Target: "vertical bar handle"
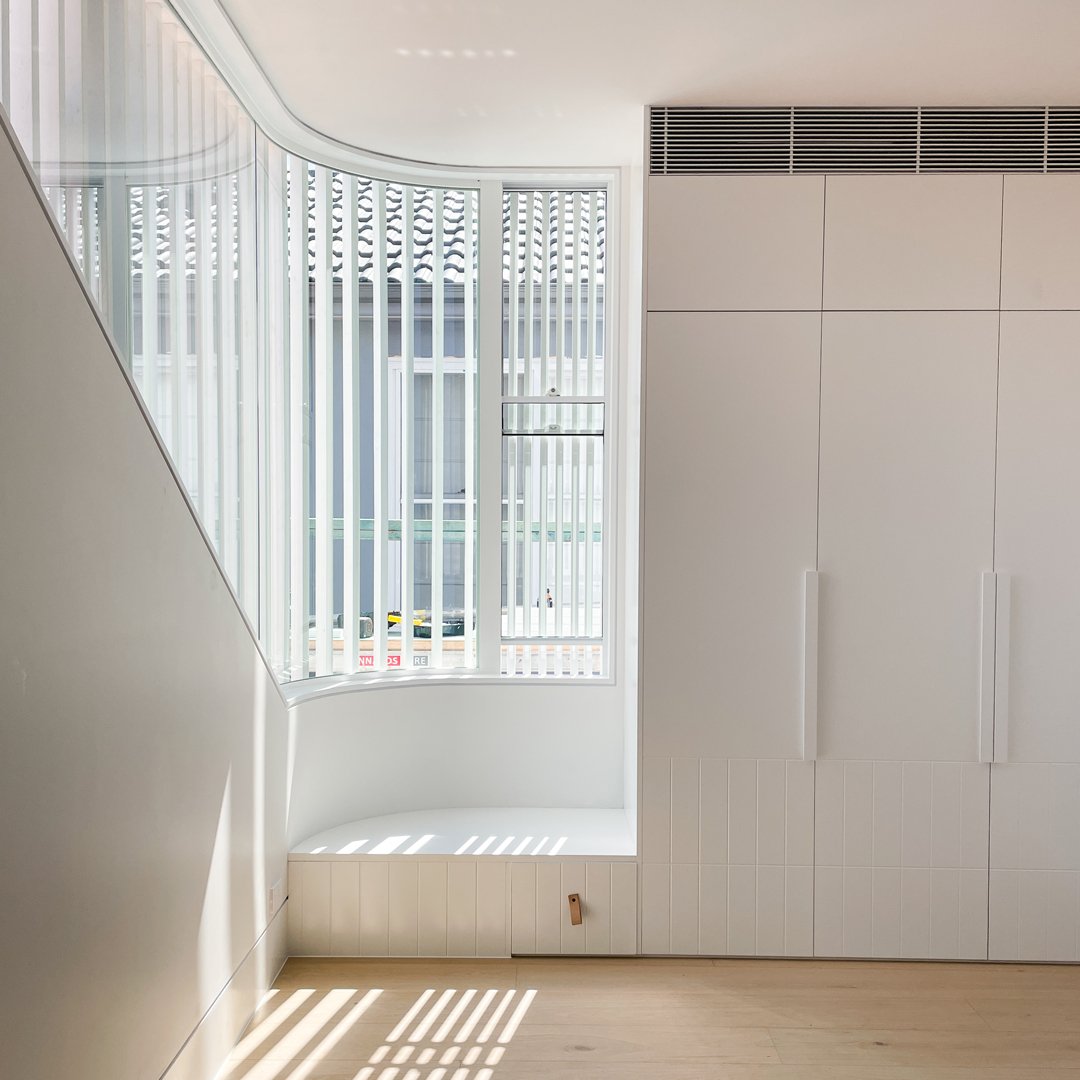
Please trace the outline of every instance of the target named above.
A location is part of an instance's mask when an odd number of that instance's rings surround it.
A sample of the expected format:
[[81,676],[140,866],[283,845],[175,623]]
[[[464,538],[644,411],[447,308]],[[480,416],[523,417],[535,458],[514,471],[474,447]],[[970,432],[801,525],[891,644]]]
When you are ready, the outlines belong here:
[[814,761],[817,755],[818,719],[819,577],[819,571],[806,571],[804,577],[804,639],[802,683],[803,760]]
[[991,763],[994,759],[995,670],[997,591],[997,575],[993,572],[983,572],[981,577],[979,681],[978,712],[978,763]]
[[1008,762],[1009,742],[1009,682],[1010,660],[1011,594],[1011,583],[1008,574],[998,573],[996,577],[996,625],[993,760],[996,764]]

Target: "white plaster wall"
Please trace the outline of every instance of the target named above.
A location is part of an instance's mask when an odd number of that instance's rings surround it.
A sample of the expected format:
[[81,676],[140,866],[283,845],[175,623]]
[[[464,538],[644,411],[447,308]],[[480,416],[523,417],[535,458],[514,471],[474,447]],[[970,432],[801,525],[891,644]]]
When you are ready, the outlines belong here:
[[[268,922],[268,888],[285,874],[284,822],[286,710],[259,653],[9,140],[0,127],[0,566],[0,966],[0,1035],[4,1076],[137,1080],[161,1077],[255,945]],[[242,981],[248,1013],[271,970]],[[248,1015],[230,992],[228,1012],[235,1028]],[[201,1075],[212,1076],[214,1062],[202,1061]]]
[[402,686],[338,693],[297,703],[290,711],[290,748],[288,834],[290,846],[325,828],[369,816],[440,807],[497,806],[617,808],[623,806],[623,743],[625,719],[621,689],[614,685],[464,685]]

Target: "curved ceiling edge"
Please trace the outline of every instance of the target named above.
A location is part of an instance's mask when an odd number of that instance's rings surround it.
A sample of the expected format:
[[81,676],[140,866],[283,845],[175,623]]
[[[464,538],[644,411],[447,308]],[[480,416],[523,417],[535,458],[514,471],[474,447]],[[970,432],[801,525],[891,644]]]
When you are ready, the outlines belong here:
[[335,169],[393,183],[415,184],[419,181],[438,186],[477,187],[482,179],[498,179],[512,183],[519,178],[530,183],[565,183],[571,175],[576,183],[608,183],[620,169],[574,169],[474,168],[397,158],[340,142],[305,123],[288,108],[233,22],[217,0],[166,0],[185,24],[263,132],[286,150]]

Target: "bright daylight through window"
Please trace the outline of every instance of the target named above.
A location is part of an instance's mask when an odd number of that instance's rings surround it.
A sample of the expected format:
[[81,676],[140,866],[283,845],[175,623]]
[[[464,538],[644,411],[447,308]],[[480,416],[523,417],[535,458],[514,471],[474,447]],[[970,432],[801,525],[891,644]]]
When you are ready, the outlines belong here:
[[606,357],[604,308],[606,199],[604,191],[510,190],[504,196],[503,449],[503,616],[502,671],[510,675],[604,675],[604,535]]
[[[8,0],[0,27],[0,95],[69,247],[205,529],[279,679],[418,670],[478,671],[479,637],[502,647],[486,653],[487,675],[605,676],[606,583],[610,568],[605,498],[609,483],[605,299],[606,192],[602,189],[526,190],[471,182],[457,186],[372,179],[297,156],[266,137],[169,7],[136,0],[103,0],[95,4]],[[503,252],[502,310],[481,310],[481,244],[487,241],[494,261]],[[479,417],[501,410],[502,490],[480,490],[480,461],[500,453],[493,427],[482,446]],[[501,360],[481,353],[482,326],[502,324],[503,390],[482,376]],[[502,205],[503,235],[481,236],[484,198]],[[492,598],[501,572],[500,607]]]

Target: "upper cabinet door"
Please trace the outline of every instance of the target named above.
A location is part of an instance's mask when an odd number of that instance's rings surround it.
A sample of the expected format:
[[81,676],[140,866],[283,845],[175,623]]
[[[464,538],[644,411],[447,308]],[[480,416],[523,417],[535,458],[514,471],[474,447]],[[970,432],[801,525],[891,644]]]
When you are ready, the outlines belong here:
[[1007,309],[1080,309],[1080,245],[1076,242],[1080,232],[1080,175],[1006,175],[1004,190],[1002,246],[1002,308]]
[[819,756],[851,759],[977,761],[980,637],[980,573],[993,569],[995,405],[998,315],[983,312],[825,313],[823,320],[820,478],[820,641]]
[[693,177],[654,177],[649,180],[647,277],[647,304],[650,311],[781,310],[820,310],[821,294],[823,202],[824,179],[819,176]]
[[999,609],[999,664],[1007,663],[1007,679],[999,678],[998,725],[1008,724],[998,750],[1011,762],[1080,762],[1080,312],[1006,312],[1002,314],[996,537],[996,566],[1009,580],[1011,616]]
[[827,179],[823,307],[827,310],[996,310],[998,306],[1002,176],[876,176],[831,176]]
[[803,589],[805,572],[815,567],[820,314],[814,313],[653,313],[648,316],[646,394],[643,577],[645,755],[701,757],[798,758],[802,748]]

